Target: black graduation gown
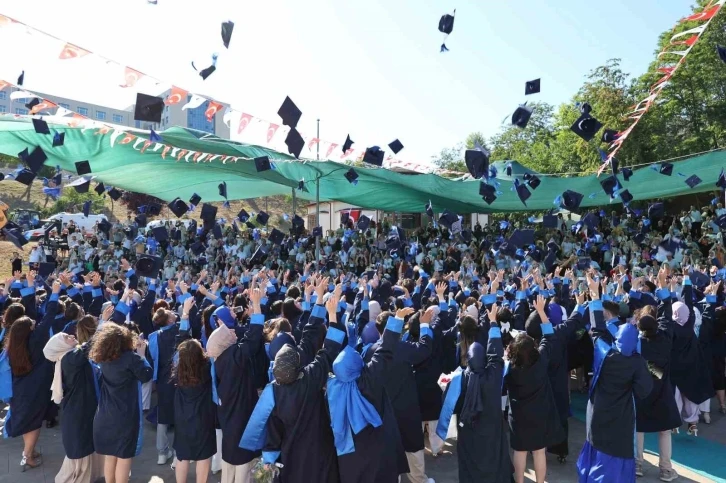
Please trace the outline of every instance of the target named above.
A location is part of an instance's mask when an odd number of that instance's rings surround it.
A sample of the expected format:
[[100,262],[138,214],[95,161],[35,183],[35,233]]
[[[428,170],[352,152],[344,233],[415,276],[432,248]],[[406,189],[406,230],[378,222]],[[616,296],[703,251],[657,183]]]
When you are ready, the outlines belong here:
[[222,459],[229,464],[237,466],[245,464],[259,456],[260,452],[253,452],[239,447],[240,440],[254,408],[258,400],[258,394],[251,366],[253,358],[263,348],[262,337],[263,324],[251,323],[245,335],[235,344],[226,349],[214,362],[217,381],[217,389],[221,404],[217,410],[223,436],[222,441]]
[[368,426],[359,433],[352,435],[356,451],[338,457],[340,479],[341,483],[397,483],[399,475],[410,472],[395,414],[385,388],[385,375],[389,370],[394,358],[394,351],[398,349],[400,336],[397,332],[385,330],[380,344],[367,352],[372,354],[357,381],[358,390],[370,402],[381,417],[382,425],[377,428]]
[[54,364],[47,360],[44,355],[43,350],[50,337],[50,330],[57,308],[57,301],[49,299],[45,316],[30,334],[28,341],[28,347],[32,369],[26,376],[12,376],[12,382],[13,396],[10,402],[10,412],[6,419],[5,431],[10,438],[22,435],[40,428],[48,410],[52,406],[51,395],[51,385],[53,380]]
[[63,423],[61,427],[62,440],[66,455],[70,459],[79,459],[90,455],[95,451],[93,441],[93,419],[98,407],[98,392],[100,388],[97,374],[88,358],[89,344],[85,343],[65,355],[61,361],[63,392],[63,398],[60,405],[63,410]]
[[142,401],[141,384],[150,381],[154,371],[145,358],[131,350],[123,352],[119,358],[113,361],[100,363],[102,376],[101,380],[99,406],[93,421],[93,437],[95,450],[98,454],[118,457],[124,459],[132,458],[140,453],[143,441],[142,420]]
[[193,386],[177,387],[174,397],[174,418],[177,423],[175,427],[174,449],[178,460],[185,461],[202,461],[211,457],[217,452],[216,441],[215,424],[217,417],[217,407],[212,399],[211,364],[207,363],[201,383]]
[[[413,371],[413,366],[421,364],[431,356],[432,340],[428,335],[423,335],[418,342],[399,341],[394,353],[393,362],[389,365],[385,375],[384,383],[386,392],[391,402],[395,415],[403,446],[406,452],[413,453],[424,449],[424,440],[422,424],[422,419],[415,377]],[[366,354],[365,361],[370,362],[374,352],[381,343],[382,339],[373,345]]]
[[[501,389],[503,369],[503,347],[500,337],[488,338],[487,349],[487,365],[483,373],[475,374],[465,370],[461,377],[461,393],[455,405],[454,412],[457,416],[457,428],[458,432],[457,445],[458,474],[460,483],[511,483],[513,468],[508,449],[506,432],[501,415]],[[474,425],[463,424],[459,419],[466,395],[468,383],[470,377],[478,377],[480,382],[481,399],[485,404]]]
[[[645,360],[637,353],[627,356],[615,351],[610,351],[601,365],[597,379],[588,399],[586,419],[586,439],[596,450],[611,456],[628,459],[634,459],[635,415],[635,407],[634,400],[643,399],[652,391],[653,382]],[[593,330],[593,343],[597,350],[597,341],[600,337],[611,348],[614,343],[614,339],[606,327],[601,310],[594,311],[595,326]]]
[[674,335],[671,362],[671,381],[687,399],[694,403],[699,404],[715,395],[710,372],[712,361],[705,356],[694,330],[695,316],[693,309],[691,285],[684,285],[682,296],[690,310],[690,315],[688,320],[684,325],[674,324]]
[[173,358],[176,351],[177,336],[179,333],[179,324],[174,324],[161,330],[156,331],[158,339],[158,348],[159,352],[158,371],[156,383],[158,406],[158,410],[157,423],[169,425],[174,424],[174,398],[176,387],[172,379]]
[[672,319],[671,302],[670,298],[660,304],[658,311],[658,329],[656,335],[649,339],[641,337],[641,355],[646,362],[652,379],[653,387],[648,396],[642,399],[636,399],[636,431],[641,433],[667,431],[680,426],[681,419],[674,396],[674,391],[670,380],[673,331],[674,323]]
[[540,342],[539,349],[540,356],[536,363],[528,368],[522,368],[510,367],[504,378],[504,383],[509,393],[510,403],[509,422],[511,435],[510,440],[510,447],[517,451],[534,451],[556,444],[562,441],[564,437],[564,431],[561,423],[557,406],[548,375],[548,371],[553,334],[543,336]]
[[331,426],[330,418],[323,390],[328,379],[328,375],[332,370],[332,364],[343,346],[330,338],[326,338],[322,349],[311,363],[304,367],[299,378],[291,384],[283,385],[273,382],[275,406],[271,413],[266,426],[266,442],[263,451],[280,452],[279,461],[283,466],[280,471],[278,483],[339,482],[338,465]]

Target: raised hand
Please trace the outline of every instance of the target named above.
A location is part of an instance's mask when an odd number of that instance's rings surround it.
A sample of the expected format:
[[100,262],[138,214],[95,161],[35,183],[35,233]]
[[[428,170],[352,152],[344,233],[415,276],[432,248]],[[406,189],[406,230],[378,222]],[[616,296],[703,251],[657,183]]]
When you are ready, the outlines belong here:
[[403,307],[405,308],[398,309],[395,316],[396,318],[403,319],[414,312],[414,309],[411,307]]

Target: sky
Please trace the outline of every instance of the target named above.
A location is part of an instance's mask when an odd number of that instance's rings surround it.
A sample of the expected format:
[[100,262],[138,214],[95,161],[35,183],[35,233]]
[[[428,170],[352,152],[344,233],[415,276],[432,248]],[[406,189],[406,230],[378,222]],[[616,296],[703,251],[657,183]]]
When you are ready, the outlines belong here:
[[[376,0],[356,1],[322,0],[231,1],[225,0],[159,0],[155,6],[142,0],[3,0],[0,13],[164,81],[161,85],[144,78],[135,88],[154,96],[172,84],[231,104],[234,108],[272,122],[280,122],[276,111],[288,95],[304,113],[297,129],[307,138],[316,133],[316,119],[320,119],[320,138],[342,144],[348,133],[356,143],[353,148],[387,144],[397,138],[406,146],[397,158],[426,164],[443,148],[456,145],[472,132],[481,131],[487,138],[497,133],[518,104],[530,99],[555,104],[569,101],[591,70],[613,58],[621,58],[624,71],[639,76],[654,59],[658,36],[691,11],[689,0],[611,0],[607,2],[511,0]],[[119,87],[123,78],[120,68],[91,56],[72,60],[58,61],[58,42],[18,29],[0,29],[0,78],[13,82],[24,68],[26,89],[119,108],[132,105],[137,90]],[[454,30],[446,41],[450,52],[438,52],[444,36],[437,29],[440,15],[457,9]],[[219,52],[217,71],[204,82],[191,67],[191,60],[208,64],[212,52]],[[227,19],[236,22],[229,50],[221,47],[220,24]],[[525,81],[542,78],[542,93],[524,98]]]

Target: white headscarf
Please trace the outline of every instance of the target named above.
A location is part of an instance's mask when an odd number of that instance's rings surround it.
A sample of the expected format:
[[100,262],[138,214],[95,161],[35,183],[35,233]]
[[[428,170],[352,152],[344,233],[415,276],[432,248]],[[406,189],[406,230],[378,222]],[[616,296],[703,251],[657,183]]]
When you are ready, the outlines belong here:
[[50,361],[55,363],[54,377],[51,385],[52,395],[52,401],[56,404],[60,404],[62,400],[63,396],[61,365],[62,358],[69,352],[74,349],[75,345],[70,345],[65,338],[66,334],[61,332],[50,338],[43,350],[45,357]]

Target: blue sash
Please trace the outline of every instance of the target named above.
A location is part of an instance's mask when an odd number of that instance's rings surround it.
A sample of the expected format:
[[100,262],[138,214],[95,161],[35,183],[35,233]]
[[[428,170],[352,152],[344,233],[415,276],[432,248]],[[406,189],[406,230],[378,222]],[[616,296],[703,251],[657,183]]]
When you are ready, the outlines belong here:
[[157,381],[158,377],[159,359],[159,353],[158,338],[161,333],[168,330],[172,328],[176,324],[171,324],[160,329],[154,332],[149,335],[149,345],[148,345],[151,356],[153,360],[153,381]]
[[263,449],[266,441],[266,425],[270,415],[275,406],[275,401],[273,388],[272,384],[267,384],[264,389],[253,411],[240,441],[239,447],[251,451],[257,451]]
[[456,404],[461,394],[462,379],[462,371],[457,369],[448,385],[446,396],[443,403],[436,430],[436,434],[443,440],[445,440],[448,433],[448,429],[453,415]]

